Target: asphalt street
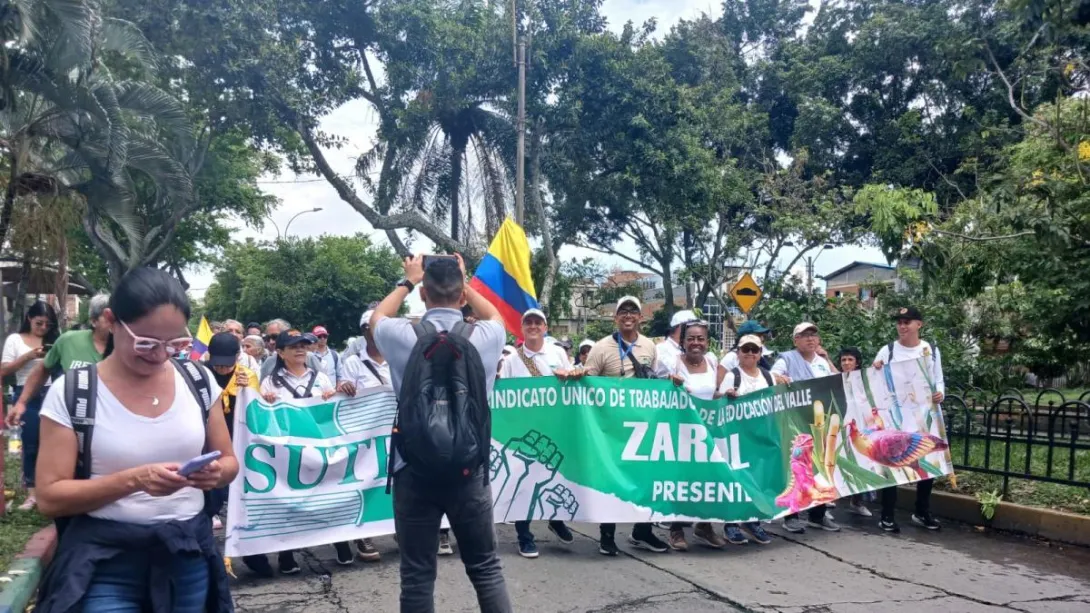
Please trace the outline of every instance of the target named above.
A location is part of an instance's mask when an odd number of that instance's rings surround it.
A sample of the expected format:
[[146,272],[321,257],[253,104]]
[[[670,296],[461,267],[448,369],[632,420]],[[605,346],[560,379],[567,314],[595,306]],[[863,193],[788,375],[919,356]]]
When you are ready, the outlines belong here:
[[[1017,537],[979,532],[971,526],[945,523],[943,531],[931,534],[910,526],[908,516],[899,518],[903,531],[899,536],[879,532],[875,521],[848,516],[842,508],[835,514],[845,530],[834,534],[810,530],[804,535],[788,535],[775,525],[772,545],[734,546],[722,551],[694,548],[685,553],[654,554],[630,549],[625,543],[629,527],[618,527],[619,557],[610,559],[597,554],[597,526],[576,523],[577,541],[569,546],[561,545],[543,525],[535,526],[541,557],[529,561],[518,556],[513,526],[497,526],[505,575],[516,612],[564,612],[715,613],[736,611],[780,613],[870,613],[874,611],[936,611],[944,613],[1090,613],[1090,550]],[[234,595],[239,613],[313,612],[397,612],[399,587],[397,546],[391,536],[374,541],[383,555],[379,562],[337,567],[332,547],[317,547],[299,556],[304,571],[297,576],[260,580],[237,562]],[[477,611],[474,593],[457,556],[440,558],[435,610],[446,613]]]

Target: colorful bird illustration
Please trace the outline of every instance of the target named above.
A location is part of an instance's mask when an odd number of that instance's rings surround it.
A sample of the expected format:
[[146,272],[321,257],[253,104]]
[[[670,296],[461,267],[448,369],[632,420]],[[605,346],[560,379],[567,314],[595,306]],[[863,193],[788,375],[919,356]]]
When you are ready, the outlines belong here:
[[839,495],[834,487],[818,483],[815,479],[812,459],[813,449],[813,437],[808,434],[798,434],[792,442],[790,465],[791,472],[787,486],[781,495],[775,499],[775,503],[778,507],[790,509],[791,513],[797,513],[816,504],[823,504],[837,499]]
[[855,450],[878,464],[893,468],[906,467],[915,470],[921,479],[929,478],[929,474],[920,467],[919,461],[932,452],[947,450],[948,444],[940,438],[926,433],[917,433],[898,430],[873,430],[861,431],[853,419],[848,426],[850,440]]

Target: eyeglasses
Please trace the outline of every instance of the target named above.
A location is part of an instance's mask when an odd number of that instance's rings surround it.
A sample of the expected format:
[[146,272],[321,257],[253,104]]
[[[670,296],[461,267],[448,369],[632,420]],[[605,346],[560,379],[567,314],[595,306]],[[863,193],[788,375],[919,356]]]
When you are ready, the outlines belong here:
[[135,334],[123,320],[121,323],[124,328],[133,338],[133,347],[134,353],[141,355],[147,355],[156,353],[158,349],[162,348],[169,356],[174,356],[187,350],[191,347],[192,339],[187,330],[187,336],[165,341],[147,337],[142,337]]
[[621,309],[617,311],[616,315],[621,317],[628,316],[636,316],[640,315],[640,311],[635,309]]
[[749,345],[739,348],[739,353],[754,354],[761,354],[761,348]]
[[328,337],[328,335],[320,334],[321,335],[316,335],[316,338],[321,339],[327,339]]
[[266,342],[272,342],[276,339],[278,335],[274,334],[267,334],[263,337]]

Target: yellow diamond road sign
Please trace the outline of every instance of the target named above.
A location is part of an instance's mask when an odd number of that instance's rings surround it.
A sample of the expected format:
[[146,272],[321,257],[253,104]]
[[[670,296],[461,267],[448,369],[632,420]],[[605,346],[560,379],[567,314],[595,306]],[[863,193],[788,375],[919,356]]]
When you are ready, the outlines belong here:
[[733,286],[730,291],[730,295],[742,312],[748,314],[753,307],[757,304],[763,295],[762,291],[753,278],[750,273],[746,272],[742,276]]

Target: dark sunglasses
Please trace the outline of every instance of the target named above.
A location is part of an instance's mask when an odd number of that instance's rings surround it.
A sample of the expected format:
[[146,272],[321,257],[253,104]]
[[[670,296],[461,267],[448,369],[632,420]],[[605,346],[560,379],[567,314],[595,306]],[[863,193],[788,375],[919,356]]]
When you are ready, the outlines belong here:
[[739,353],[756,354],[761,354],[761,348],[749,345],[739,348]]
[[321,339],[327,339],[328,337],[328,335],[327,335],[321,334],[323,335],[317,335],[316,338]]
[[267,334],[263,337],[266,342],[271,342],[275,340],[279,336],[277,335],[271,334]]

